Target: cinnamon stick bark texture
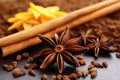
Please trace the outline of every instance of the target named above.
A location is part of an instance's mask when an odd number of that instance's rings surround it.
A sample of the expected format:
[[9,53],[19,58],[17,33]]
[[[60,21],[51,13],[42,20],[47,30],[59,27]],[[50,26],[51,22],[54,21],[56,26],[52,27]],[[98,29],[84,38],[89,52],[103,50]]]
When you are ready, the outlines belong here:
[[[92,13],[82,17],[78,17],[80,18],[74,20],[70,22],[69,23],[57,28],[50,32],[44,33],[43,35],[47,37],[51,37],[50,38],[54,37],[54,34],[55,32],[58,33],[62,32],[65,28],[67,24],[69,27],[70,28],[74,28],[78,25],[82,24],[91,20],[101,17],[116,11],[120,10],[120,2],[119,2],[117,3],[116,3],[110,6],[104,8]],[[3,57],[14,53],[18,51],[22,50],[31,46],[41,43],[43,41],[39,40],[39,38],[38,37],[34,37],[17,43],[12,44],[7,46],[1,47],[2,52],[0,53]]]
[[41,33],[42,34],[50,31],[58,27],[59,26],[61,26],[81,16],[86,15],[102,8],[115,3],[119,1],[120,0],[105,0],[105,1],[98,3],[97,4],[86,7],[72,12],[65,16],[57,18],[58,19],[51,20],[47,22],[34,27],[28,30],[19,32],[8,36],[4,37],[0,39],[0,46],[4,46],[18,42],[22,41],[35,36]]

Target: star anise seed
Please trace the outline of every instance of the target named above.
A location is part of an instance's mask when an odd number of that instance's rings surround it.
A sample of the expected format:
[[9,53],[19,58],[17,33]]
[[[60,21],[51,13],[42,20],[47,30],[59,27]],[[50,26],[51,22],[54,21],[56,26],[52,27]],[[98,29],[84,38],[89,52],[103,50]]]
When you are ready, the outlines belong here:
[[49,67],[47,66],[54,62],[55,59],[58,67],[58,72],[61,73],[62,73],[64,66],[64,61],[69,64],[75,66],[80,66],[80,65],[77,61],[73,56],[71,53],[72,52],[76,52],[81,51],[89,49],[88,48],[77,45],[79,43],[80,39],[80,37],[76,38],[74,38],[70,39],[69,30],[67,27],[66,30],[62,33],[60,37],[57,35],[59,34],[55,34],[55,41],[52,40],[52,39],[44,37],[45,36],[39,35],[39,38],[45,43],[47,44],[45,45],[50,45],[49,47],[51,48],[47,48],[42,50],[37,54],[33,57],[36,58],[40,58],[44,56],[46,56],[41,65],[40,66],[41,69],[43,69],[47,67]]
[[86,46],[90,49],[93,48],[94,48],[94,53],[95,57],[98,57],[100,50],[101,47],[103,50],[110,51],[110,49],[106,43],[106,39],[105,41],[104,38],[100,39],[99,41],[98,37],[95,41],[95,39],[89,39],[90,42],[91,43]]

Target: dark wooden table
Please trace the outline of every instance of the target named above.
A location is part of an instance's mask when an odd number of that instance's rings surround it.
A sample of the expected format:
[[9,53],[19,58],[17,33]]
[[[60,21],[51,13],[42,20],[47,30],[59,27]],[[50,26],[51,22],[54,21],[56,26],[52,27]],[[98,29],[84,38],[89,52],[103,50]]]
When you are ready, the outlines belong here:
[[[116,57],[115,53],[102,53],[104,54],[100,54],[98,59],[97,60],[98,62],[107,61],[109,64],[108,68],[97,68],[98,72],[97,77],[93,79],[92,79],[89,74],[86,78],[78,78],[78,80],[119,80],[120,78],[119,73],[120,75],[120,59],[116,58]],[[19,78],[14,78],[12,74],[12,70],[11,72],[8,72],[2,69],[1,65],[0,68],[0,80],[40,80],[41,74],[45,73],[49,76],[53,74],[57,74],[57,68],[55,66],[55,65],[46,70],[35,69],[36,73],[36,76],[34,77],[29,75],[28,72],[25,76],[17,77]],[[92,55],[84,53],[81,53],[77,55],[81,55],[84,56],[84,57],[86,61],[86,65],[78,67],[79,68],[75,68],[69,65],[65,64],[65,68],[63,74],[67,74],[75,71],[76,69],[79,70],[84,71],[82,70],[87,70],[88,65],[90,64],[91,60],[95,59],[94,58]],[[0,65],[4,64],[2,63],[10,64],[11,64],[11,63],[15,58],[16,55],[20,53],[23,53],[21,52],[17,53],[13,55],[3,58],[0,58]],[[25,51],[30,52],[30,54],[31,56],[38,52],[39,50],[43,48],[43,44],[39,45],[38,45],[30,48],[23,51],[24,52]],[[25,63],[26,63],[26,59],[22,59],[22,60],[18,62],[18,66],[16,67],[19,67],[21,69],[23,68]],[[77,56],[76,54],[75,56]]]

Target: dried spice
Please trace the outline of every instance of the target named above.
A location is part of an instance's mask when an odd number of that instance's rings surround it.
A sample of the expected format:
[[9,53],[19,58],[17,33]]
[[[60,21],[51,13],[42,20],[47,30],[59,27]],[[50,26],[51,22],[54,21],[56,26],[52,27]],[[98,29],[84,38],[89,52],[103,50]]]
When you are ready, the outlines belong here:
[[31,76],[35,76],[35,74],[36,74],[34,70],[30,69],[29,72],[29,73]]
[[58,67],[58,72],[61,73],[62,73],[64,65],[64,61],[71,65],[75,66],[79,66],[79,63],[77,61],[70,52],[79,52],[85,50],[89,49],[88,48],[77,45],[79,42],[80,38],[75,38],[69,39],[70,37],[69,33],[69,29],[67,27],[66,30],[62,33],[60,37],[56,34],[55,35],[55,43],[52,39],[48,38],[47,38],[41,35],[39,35],[40,39],[51,48],[48,48],[44,49],[34,56],[34,58],[38,58],[42,56],[46,56],[46,57],[40,66],[41,69],[44,69],[50,65],[50,64],[56,62],[54,61],[55,59]]
[[93,39],[97,37],[96,36],[92,34],[90,33],[92,33],[92,29],[88,29],[87,31],[83,30],[79,31],[79,32],[81,36],[80,36],[82,41],[84,44],[85,46],[87,43],[88,38],[89,39]]
[[28,57],[27,62],[28,63],[30,63],[34,61],[34,58],[32,57]]
[[94,68],[93,68],[89,70],[89,73],[97,72],[98,71]]
[[47,80],[48,78],[49,77],[45,74],[42,74],[41,79],[42,80]]
[[77,74],[75,73],[71,73],[70,75],[69,73],[69,78],[73,79],[77,79]]
[[17,61],[19,61],[23,58],[22,57],[21,55],[17,55],[16,58]]
[[108,63],[105,61],[103,62],[102,63],[105,68],[109,67],[108,66]]
[[30,68],[31,64],[27,63],[23,66],[27,69]]
[[19,70],[19,68],[15,68],[13,71],[13,76],[15,77],[19,77],[21,74]]
[[57,80],[56,75],[51,75],[50,78],[50,80],[56,80],[56,78]]
[[20,75],[25,75],[27,70],[26,69],[22,69],[20,73]]
[[97,63],[93,66],[100,68],[103,68],[103,65],[99,63]]
[[76,72],[74,73],[76,73],[78,78],[82,76],[82,72],[80,70],[76,70]]
[[33,63],[30,68],[33,69],[37,68],[39,66],[35,63]]
[[120,53],[118,53],[120,52],[116,53],[116,57],[119,58],[120,58]]
[[22,54],[22,58],[26,58],[29,57],[29,53],[25,52]]
[[17,61],[13,61],[12,64],[13,67],[15,68],[17,65]]
[[82,76],[85,77],[88,75],[88,71],[82,71]]
[[93,49],[94,47],[94,53],[95,57],[98,57],[100,50],[101,47],[103,50],[110,51],[110,49],[107,44],[107,40],[103,38],[99,40],[98,37],[95,41],[94,39],[89,39],[89,43],[90,42],[87,46],[88,48]]
[[97,72],[92,72],[91,74],[90,72],[91,78],[95,78],[97,76]]
[[92,60],[91,63],[92,65],[96,65],[94,64],[98,63],[94,60]]
[[15,68],[11,65],[7,65],[9,66],[6,68],[7,71],[11,71]]
[[8,66],[7,64],[2,64],[3,69],[5,69],[6,70]]
[[64,77],[60,74],[57,75],[57,80],[62,80],[62,77]]
[[69,76],[67,75],[63,75],[63,79],[61,80],[70,80]]
[[90,64],[89,63],[88,70],[89,70],[95,67],[93,66],[95,65]]

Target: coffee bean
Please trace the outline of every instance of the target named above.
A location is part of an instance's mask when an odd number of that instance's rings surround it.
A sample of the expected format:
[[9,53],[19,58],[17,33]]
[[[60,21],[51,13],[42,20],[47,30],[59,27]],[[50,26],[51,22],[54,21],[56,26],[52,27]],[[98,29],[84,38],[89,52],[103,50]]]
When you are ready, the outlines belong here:
[[89,63],[88,70],[89,70],[95,67],[93,66],[95,65],[90,64]]
[[95,63],[95,65],[94,66],[99,68],[103,68],[103,65],[99,63]]
[[116,57],[119,58],[120,58],[120,52],[118,52],[117,54],[116,52]]
[[80,70],[76,70],[76,72],[75,72],[77,75],[77,77],[81,77],[82,76],[82,72]]
[[97,72],[92,72],[91,74],[90,72],[91,78],[95,78],[97,76]]
[[82,71],[82,76],[85,77],[88,75],[88,71]]
[[93,59],[91,62],[92,65],[95,65],[96,63],[95,59],[94,61]]
[[13,67],[15,68],[17,65],[17,61],[13,61],[12,64]]
[[108,63],[105,61],[103,62],[102,63],[105,68],[109,67],[108,66]]
[[57,79],[55,75],[51,75],[50,78],[50,80],[56,80]]
[[26,58],[29,57],[29,53],[25,52],[22,54],[22,58]]
[[30,75],[35,76],[35,71],[31,69],[30,68],[29,73]]
[[23,66],[27,69],[30,68],[31,64],[27,63]]
[[49,77],[45,74],[44,73],[41,77],[41,80],[47,80],[48,78]]
[[60,74],[57,75],[57,80],[62,80],[62,75]]
[[69,76],[67,75],[63,75],[63,79],[61,80],[70,80]]
[[17,61],[19,61],[23,58],[22,57],[21,55],[17,55],[16,58]]
[[73,79],[77,79],[77,74],[75,73],[71,73],[70,75],[69,73],[69,78]]
[[26,69],[22,69],[20,74],[23,75],[25,75],[27,70]]

